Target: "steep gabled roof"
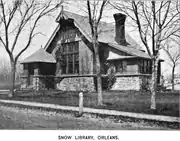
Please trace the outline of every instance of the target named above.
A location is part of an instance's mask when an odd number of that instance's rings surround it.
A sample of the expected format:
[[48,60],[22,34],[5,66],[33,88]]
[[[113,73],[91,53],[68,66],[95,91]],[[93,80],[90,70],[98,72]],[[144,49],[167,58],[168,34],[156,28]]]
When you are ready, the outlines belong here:
[[43,49],[44,48],[40,48],[40,49],[31,55],[21,62],[22,64],[36,62],[53,63],[56,63],[56,61],[54,57]]
[[[113,23],[100,22],[98,30],[99,35],[98,36],[98,41],[109,45],[109,46],[117,49],[121,51],[125,51],[125,52],[138,57],[146,58],[150,59],[149,55],[147,53],[143,52],[141,47],[126,31],[125,36],[126,40],[130,45],[125,46],[121,45],[118,44],[115,39],[115,27]],[[89,20],[87,16],[84,16],[76,14],[71,12],[65,11],[61,11],[61,12],[57,18],[56,21],[57,23],[63,17],[66,19],[73,19],[75,25],[86,38],[91,42],[91,29],[89,24]],[[50,43],[55,36],[58,31],[60,27],[58,24],[55,30],[50,39],[45,46],[45,49],[47,49]]]
[[127,53],[128,54],[139,57],[150,59],[149,55],[146,53],[135,48],[126,46],[119,45],[111,43],[108,43],[108,45],[122,51]]

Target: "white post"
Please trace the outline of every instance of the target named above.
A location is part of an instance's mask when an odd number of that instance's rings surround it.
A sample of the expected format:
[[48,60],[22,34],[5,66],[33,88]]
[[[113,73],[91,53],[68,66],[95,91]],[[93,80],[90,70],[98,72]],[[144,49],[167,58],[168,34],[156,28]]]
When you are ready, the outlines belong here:
[[79,115],[82,115],[83,111],[83,93],[81,91],[79,94]]

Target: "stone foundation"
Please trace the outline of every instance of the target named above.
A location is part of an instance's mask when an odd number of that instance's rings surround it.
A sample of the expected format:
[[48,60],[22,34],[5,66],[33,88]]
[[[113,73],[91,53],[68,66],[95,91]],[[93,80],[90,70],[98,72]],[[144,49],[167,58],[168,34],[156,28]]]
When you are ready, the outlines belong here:
[[87,91],[91,92],[95,91],[94,78],[92,77],[72,77],[70,78],[63,78],[60,82],[56,84],[56,88],[63,91]]
[[[74,77],[64,78],[58,79],[60,80],[55,83],[57,89],[64,91],[87,91],[92,92],[96,91],[96,86],[95,88],[96,82],[94,81],[94,77],[84,77],[80,76],[82,77]],[[143,90],[149,90],[150,81],[150,77],[148,76],[141,76],[135,75],[137,76],[116,76],[116,81],[113,85],[111,89],[112,90],[138,90],[136,91]],[[54,81],[53,77],[38,76],[34,76],[33,81],[33,85],[28,85],[27,81],[27,77],[22,77],[21,89],[36,89],[34,90],[48,89],[48,83],[54,83]]]
[[21,84],[20,89],[27,89],[28,86],[27,77],[21,77]]
[[[33,76],[33,80],[32,85],[28,85],[28,78],[26,77],[21,77],[21,89],[30,89],[39,90],[53,88],[54,83],[54,79],[53,77],[49,77],[38,75],[37,76]],[[49,86],[49,83],[53,83],[51,84],[50,85],[52,86]]]
[[112,90],[137,90],[137,91],[145,89],[149,89],[149,84],[150,78],[146,76],[127,76],[129,77],[125,76],[118,76],[117,78],[116,76],[116,81],[113,85],[111,89]]
[[44,77],[42,77],[34,76],[33,81],[33,89],[36,90],[44,89],[45,87]]

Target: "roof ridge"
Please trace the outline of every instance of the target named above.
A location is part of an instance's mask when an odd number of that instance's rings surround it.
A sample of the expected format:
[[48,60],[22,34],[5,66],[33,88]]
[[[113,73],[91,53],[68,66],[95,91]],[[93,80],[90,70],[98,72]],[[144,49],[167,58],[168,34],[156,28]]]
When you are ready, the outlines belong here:
[[[84,15],[77,13],[79,14],[71,12],[67,10],[63,10],[64,13],[67,17],[66,12],[69,13],[70,13],[77,16],[81,17],[88,18],[88,16]],[[105,24],[112,25],[114,24],[110,23],[104,21],[100,21],[100,23]],[[61,11],[57,18],[58,19],[61,14]]]
[[77,16],[82,17],[88,18],[88,16],[86,16],[79,14],[75,13],[65,10],[64,10],[60,12],[55,21],[59,21],[58,20],[60,17],[62,13],[66,15],[67,17],[66,13],[69,13]]

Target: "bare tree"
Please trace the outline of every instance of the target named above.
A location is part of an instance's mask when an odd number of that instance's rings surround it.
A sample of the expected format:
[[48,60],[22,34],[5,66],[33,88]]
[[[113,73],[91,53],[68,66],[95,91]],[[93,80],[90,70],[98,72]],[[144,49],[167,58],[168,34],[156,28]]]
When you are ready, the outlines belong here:
[[[171,39],[172,40],[167,40],[167,41],[164,46],[164,50],[166,53],[170,62],[171,63],[167,63],[172,67],[171,77],[172,89],[174,92],[174,83],[175,71],[176,67],[180,64],[180,47],[177,46],[180,45],[180,43],[178,41]],[[175,42],[175,44],[173,43],[171,42]]]
[[[39,21],[53,12],[61,5],[63,1],[56,2],[52,0],[45,0],[41,1],[35,0],[11,0],[13,1],[0,0],[0,42],[5,49],[9,56],[11,64],[11,78],[12,86],[10,94],[9,92],[9,97],[12,97],[14,93],[15,74],[17,61],[21,54],[28,49],[29,46],[31,45],[32,41],[36,35],[41,34],[41,33],[36,30],[39,26]],[[27,40],[23,40],[23,42],[26,42],[25,46],[23,46],[20,50],[17,44],[17,42],[22,42],[22,37],[22,35],[26,32],[27,36]],[[15,52],[15,48],[20,52],[16,53]]]
[[89,22],[91,29],[92,42],[94,51],[96,66],[97,83],[98,97],[98,105],[103,105],[102,90],[102,86],[101,71],[100,60],[99,51],[98,34],[98,28],[100,21],[102,18],[103,11],[106,5],[108,0],[102,0],[104,1],[98,0],[94,0],[90,2],[91,1],[87,0],[87,6],[88,12]]
[[180,37],[179,33],[180,31],[180,25],[179,27],[180,21],[179,15],[180,13],[180,2],[178,1],[141,1],[129,0],[127,1],[122,1],[118,2],[116,1],[112,1],[111,5],[115,8],[124,13],[129,17],[131,18],[133,24],[137,29],[139,33],[140,37],[140,38],[148,53],[151,58],[152,62],[152,70],[151,97],[151,109],[156,109],[156,100],[155,102],[156,97],[157,77],[157,71],[159,59],[160,51],[163,46],[162,46],[166,39],[171,38],[169,37],[173,38],[173,36]]

